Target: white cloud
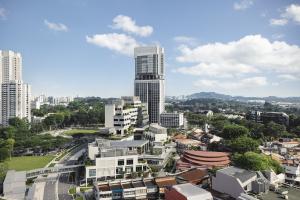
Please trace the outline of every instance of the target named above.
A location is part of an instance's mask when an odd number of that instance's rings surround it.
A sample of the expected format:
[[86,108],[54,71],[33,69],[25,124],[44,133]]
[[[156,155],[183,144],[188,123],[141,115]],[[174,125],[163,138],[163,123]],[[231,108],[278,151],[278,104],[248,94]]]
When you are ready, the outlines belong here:
[[217,77],[221,77],[225,78],[226,77],[241,76],[242,74],[253,73],[258,72],[258,70],[250,66],[244,65],[243,64],[233,65],[229,63],[224,62],[222,66],[218,64],[214,63],[200,63],[194,66],[190,67],[181,67],[174,71],[179,72],[183,74],[195,75],[196,76],[206,76]]
[[185,44],[194,45],[197,43],[197,39],[192,37],[184,36],[177,36],[173,38],[173,40],[179,43]]
[[236,10],[244,10],[252,6],[253,4],[253,0],[242,0],[238,2],[236,2],[234,3],[233,8]]
[[202,79],[195,82],[194,84],[196,87],[209,88],[213,89],[217,88],[229,90],[245,89],[250,88],[261,87],[267,85],[267,79],[264,77],[251,77],[249,78],[241,79],[233,81],[222,81],[218,80]]
[[0,19],[5,20],[7,15],[7,12],[5,8],[0,7]]
[[272,37],[274,39],[280,39],[285,37],[285,35],[283,34],[277,33],[279,34],[273,34]]
[[296,22],[296,23],[300,23],[300,5],[295,4],[291,4],[285,8],[284,12],[282,13],[281,14],[279,19],[272,19],[270,20],[270,24],[273,25],[282,26],[287,24],[289,20]]
[[277,41],[271,42],[260,35],[248,35],[239,40],[226,43],[210,43],[205,45],[201,45],[195,48],[191,48],[186,46],[180,46],[179,50],[181,54],[176,58],[178,62],[187,63],[195,63],[195,65],[188,67],[182,67],[177,69],[176,71],[181,73],[194,75],[198,76],[207,75],[216,77],[221,76],[226,77],[235,76],[239,77],[242,75],[254,73],[265,72],[282,73],[291,74],[300,73],[300,50],[299,46],[291,45],[281,41]]
[[277,26],[283,26],[287,24],[288,22],[288,20],[284,18],[280,19],[270,19],[270,25]]
[[120,29],[124,31],[129,33],[133,33],[140,36],[145,37],[149,36],[151,35],[153,31],[153,27],[149,26],[140,26],[136,25],[136,22],[131,18],[127,16],[122,15],[118,15],[113,19],[113,23],[112,27],[115,29]]
[[102,47],[107,48],[114,51],[122,54],[129,55],[129,56],[133,54],[134,47],[138,46],[138,42],[132,37],[124,34],[112,33],[108,33],[110,34],[97,34],[90,37],[91,36],[86,36],[86,41],[89,43]]
[[300,5],[292,4],[290,5],[286,8],[284,14],[283,12],[282,16],[288,19],[290,19],[298,23],[300,23]]
[[282,75],[278,75],[278,78],[288,81],[294,81],[299,80],[299,78],[293,75],[289,74],[280,74]]
[[56,23],[50,22],[46,20],[44,20],[44,24],[50,29],[56,31],[62,31],[66,32],[68,31],[68,27],[64,24],[60,23]]

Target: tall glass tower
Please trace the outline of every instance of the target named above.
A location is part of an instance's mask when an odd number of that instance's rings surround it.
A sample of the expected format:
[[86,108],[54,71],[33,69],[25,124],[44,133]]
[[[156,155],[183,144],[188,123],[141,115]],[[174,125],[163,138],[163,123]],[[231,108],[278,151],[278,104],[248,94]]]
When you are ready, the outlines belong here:
[[165,91],[164,68],[164,49],[158,46],[143,46],[141,47],[137,47],[134,49],[135,67],[135,71],[134,92],[135,96],[139,96],[142,103],[147,103],[149,116],[149,121],[152,123],[160,123],[160,114],[164,111],[165,107],[164,105],[165,101]]

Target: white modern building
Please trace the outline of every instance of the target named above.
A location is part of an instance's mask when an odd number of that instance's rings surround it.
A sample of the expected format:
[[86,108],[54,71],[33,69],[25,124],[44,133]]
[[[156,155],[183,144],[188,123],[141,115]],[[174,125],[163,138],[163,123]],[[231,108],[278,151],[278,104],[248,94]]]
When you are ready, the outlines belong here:
[[170,189],[166,189],[165,195],[165,199],[168,200],[182,199],[189,200],[213,200],[213,198],[212,194],[208,191],[190,183],[184,183],[186,184],[181,184],[172,186]]
[[285,182],[294,184],[298,186],[300,186],[300,164],[292,164],[290,165],[283,165],[283,166],[285,170]]
[[131,141],[112,141],[101,139],[96,139],[96,141],[88,145],[88,158],[94,163],[90,166],[86,166],[86,182],[91,180],[96,181],[108,179],[112,179],[128,175],[134,172],[141,172],[147,170],[145,164],[138,162],[138,156],[142,153],[148,151],[149,146],[148,144],[149,142],[145,140]]
[[230,167],[224,168],[217,171],[215,176],[212,176],[212,189],[221,193],[223,193],[227,194],[236,199],[242,199],[239,197],[243,194],[247,194],[248,192],[257,193],[263,193],[268,191],[269,189],[269,182],[260,172],[256,172],[243,169],[231,166]]
[[69,96],[65,97],[57,97],[49,96],[47,99],[48,103],[51,105],[62,105],[67,106],[70,102],[74,101],[74,98]]
[[[130,96],[125,97],[121,97],[121,99],[119,99],[115,100],[110,103],[105,105],[105,127],[108,128],[114,128],[117,135],[123,135],[127,133],[129,128],[132,127],[130,126],[135,127],[139,125],[142,125],[147,122],[148,116],[144,109],[145,105],[141,103],[139,97],[134,96]],[[138,123],[138,120],[142,120],[141,124]]]
[[1,93],[2,99],[1,98],[2,105],[1,103],[2,111],[2,125],[7,126],[10,118],[16,117],[20,118],[24,118],[28,119],[29,123],[31,121],[30,98],[31,90],[30,85],[26,84],[23,84],[22,81],[11,81],[8,83],[3,83],[2,86],[2,95]]
[[168,138],[167,134],[167,130],[166,128],[161,126],[156,123],[151,123],[149,127],[149,130],[145,131],[144,134],[144,138],[149,140],[152,143],[158,142],[162,143],[166,142]]
[[184,118],[183,113],[173,112],[171,113],[165,112],[160,115],[160,122],[161,126],[168,128],[179,128],[184,126]]
[[147,103],[149,116],[149,121],[152,123],[160,123],[160,115],[165,109],[165,91],[164,68],[164,49],[158,46],[142,46],[134,48],[135,67],[135,71],[134,92],[135,96],[139,96],[142,102],[143,103]]
[[31,95],[31,90],[30,85],[23,83],[22,76],[22,58],[20,53],[16,53],[12,51],[0,51],[0,68],[1,74],[0,78],[1,86],[1,96],[0,123],[7,127],[9,119],[13,117],[26,118],[30,121],[31,117],[30,113],[31,113],[30,105]]
[[238,198],[239,197],[241,193],[246,193],[247,191],[251,191],[251,185],[252,181],[256,180],[257,177],[255,172],[253,172],[241,169],[234,167],[228,167],[217,171],[215,177],[213,175],[212,180],[212,189],[222,193],[226,193],[234,198]]
[[0,60],[1,74],[0,79],[1,83],[9,83],[9,81],[14,80],[22,80],[22,58],[20,53],[18,53],[11,51],[1,51],[0,49]]

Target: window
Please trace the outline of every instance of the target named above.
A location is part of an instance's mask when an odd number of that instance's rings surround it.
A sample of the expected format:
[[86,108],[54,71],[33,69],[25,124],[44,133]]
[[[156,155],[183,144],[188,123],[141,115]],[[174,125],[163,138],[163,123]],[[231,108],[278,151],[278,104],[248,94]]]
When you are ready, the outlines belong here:
[[133,168],[131,167],[126,167],[125,170],[126,173],[132,173],[133,172]]
[[133,159],[127,159],[126,164],[129,165],[133,165]]
[[136,166],[136,171],[139,172],[143,171],[143,167],[141,166]]
[[95,177],[96,175],[96,169],[90,169],[89,172],[89,177]]
[[123,166],[124,164],[124,160],[118,160],[118,166]]
[[116,174],[122,174],[123,172],[123,168],[121,167],[117,167],[116,170]]

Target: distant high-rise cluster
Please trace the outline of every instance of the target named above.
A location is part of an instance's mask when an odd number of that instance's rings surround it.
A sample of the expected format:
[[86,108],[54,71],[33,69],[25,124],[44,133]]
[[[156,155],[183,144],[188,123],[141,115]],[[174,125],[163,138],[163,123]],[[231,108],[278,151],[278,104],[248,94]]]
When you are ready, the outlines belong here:
[[29,84],[23,83],[22,76],[22,59],[21,54],[11,51],[0,51],[0,69],[1,73],[0,77],[1,89],[1,97],[0,122],[3,126],[7,126],[10,118],[16,117],[23,118],[27,118],[29,122],[31,118],[30,100],[31,88]]
[[158,46],[143,46],[141,47],[137,47],[134,49],[135,67],[134,95],[139,96],[142,103],[147,103],[148,110],[149,116],[149,121],[152,123],[160,123],[160,114],[164,111],[165,107],[165,91],[164,68],[164,49]]
[[74,101],[74,98],[71,96],[61,97],[47,96],[43,94],[35,97],[32,97],[31,108],[34,109],[41,109],[39,108],[43,105],[51,105],[55,106],[58,105],[67,106],[70,102]]

